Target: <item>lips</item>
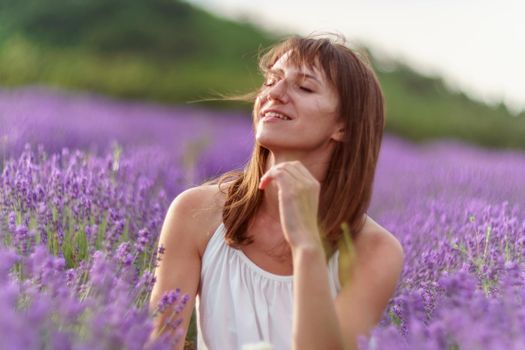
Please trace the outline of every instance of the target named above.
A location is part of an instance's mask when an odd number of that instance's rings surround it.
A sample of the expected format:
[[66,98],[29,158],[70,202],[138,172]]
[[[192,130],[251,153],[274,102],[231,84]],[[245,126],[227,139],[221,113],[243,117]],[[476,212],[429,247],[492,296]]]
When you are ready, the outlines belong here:
[[260,116],[262,120],[271,120],[275,119],[279,120],[288,121],[293,119],[288,115],[276,109],[266,109],[261,111]]

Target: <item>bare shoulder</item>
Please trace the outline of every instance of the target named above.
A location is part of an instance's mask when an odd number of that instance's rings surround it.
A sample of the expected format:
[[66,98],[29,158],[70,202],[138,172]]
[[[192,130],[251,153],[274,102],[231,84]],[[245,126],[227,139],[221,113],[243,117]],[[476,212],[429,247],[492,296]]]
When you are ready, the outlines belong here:
[[[156,282],[152,290],[150,301],[150,310],[155,310],[164,292],[178,288],[190,296],[189,305],[184,308],[182,315],[183,322],[182,329],[187,330],[195,300],[195,296],[199,289],[201,264],[202,258],[201,252],[204,248],[210,233],[214,231],[221,221],[222,213],[222,204],[225,198],[217,185],[208,185],[191,188],[179,194],[172,202],[167,212],[159,237],[159,245],[163,246],[165,250],[159,263],[155,270]],[[154,337],[163,329],[162,325],[168,314],[163,313],[155,318],[155,330],[150,337]]]
[[208,215],[222,208],[224,202],[225,196],[219,189],[217,183],[212,185],[203,185],[190,188],[180,193],[172,202],[171,206],[177,206],[182,211],[190,215],[191,218],[195,218],[204,215]]
[[169,208],[166,216],[166,220],[173,221],[177,221],[177,224],[184,230],[185,234],[191,237],[201,257],[210,235],[215,231],[222,221],[222,212],[226,196],[216,183],[212,185],[203,185],[187,189],[179,194],[172,202]]
[[[365,225],[354,241],[356,255],[355,263],[350,264],[348,270],[340,276],[343,286],[335,301],[335,306],[343,336],[348,344],[354,344],[358,336],[369,333],[371,329],[377,325],[384,313],[389,301],[394,294],[403,268],[404,254],[401,244],[394,235],[367,216]],[[348,315],[360,315],[360,317],[348,317]]]
[[370,217],[366,215],[366,223],[355,242],[358,259],[369,265],[372,263],[379,266],[381,268],[385,268],[385,271],[389,271],[394,275],[398,275],[402,269],[404,258],[404,251],[402,245],[396,237],[386,229],[376,222]]
[[385,228],[375,221],[369,216],[367,214],[366,219],[366,223],[357,239],[357,243],[361,245],[365,248],[370,249],[378,245],[385,245],[399,253],[403,253],[402,247],[398,239],[391,233]]

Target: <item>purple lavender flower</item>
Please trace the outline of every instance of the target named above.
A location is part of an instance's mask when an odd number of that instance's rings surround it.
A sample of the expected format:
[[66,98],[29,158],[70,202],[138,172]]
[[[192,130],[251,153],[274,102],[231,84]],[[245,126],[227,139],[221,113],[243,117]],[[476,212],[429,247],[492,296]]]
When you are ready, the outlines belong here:
[[[61,348],[140,349],[145,347],[152,324],[146,303],[156,280],[152,270],[162,257],[165,247],[156,247],[162,222],[170,201],[183,189],[221,172],[242,166],[247,161],[254,139],[249,119],[195,109],[116,102],[101,98],[66,95],[45,90],[0,90],[0,138],[7,137],[0,147],[3,158],[0,181],[0,240],[0,348],[13,349]],[[369,214],[399,238],[405,250],[405,266],[397,289],[377,327],[360,341],[360,349],[525,349],[525,287],[525,217],[524,202],[525,154],[515,151],[489,151],[447,140],[417,146],[385,134]],[[163,334],[149,349],[167,349],[184,333],[179,315],[190,299],[180,291],[170,291],[161,300],[160,310],[174,311],[164,327],[175,328],[175,338]]]

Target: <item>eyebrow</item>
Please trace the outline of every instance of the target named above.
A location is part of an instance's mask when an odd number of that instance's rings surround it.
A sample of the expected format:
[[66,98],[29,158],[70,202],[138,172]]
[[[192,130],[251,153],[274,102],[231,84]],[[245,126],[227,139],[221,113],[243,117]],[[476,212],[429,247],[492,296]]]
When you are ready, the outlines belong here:
[[[299,72],[294,75],[296,75],[302,78],[306,78],[314,80],[320,85],[322,85],[321,81],[316,77],[313,75],[303,72]],[[273,73],[279,72],[277,73],[283,74],[284,72],[283,70],[279,68],[275,69],[276,68],[272,68],[268,70],[270,71],[268,72]]]

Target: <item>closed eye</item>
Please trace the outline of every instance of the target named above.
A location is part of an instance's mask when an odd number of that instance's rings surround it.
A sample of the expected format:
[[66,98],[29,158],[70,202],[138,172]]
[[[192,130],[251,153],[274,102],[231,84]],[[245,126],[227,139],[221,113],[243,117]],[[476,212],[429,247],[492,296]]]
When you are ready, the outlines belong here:
[[306,87],[300,86],[300,89],[306,92],[311,93],[314,91]]
[[268,78],[264,81],[263,85],[267,87],[272,86],[276,83],[276,79],[274,77],[270,77]]

